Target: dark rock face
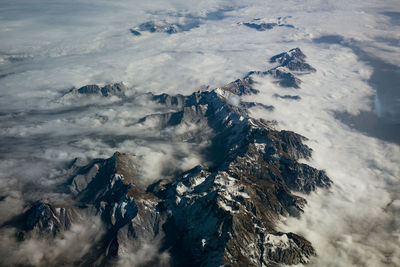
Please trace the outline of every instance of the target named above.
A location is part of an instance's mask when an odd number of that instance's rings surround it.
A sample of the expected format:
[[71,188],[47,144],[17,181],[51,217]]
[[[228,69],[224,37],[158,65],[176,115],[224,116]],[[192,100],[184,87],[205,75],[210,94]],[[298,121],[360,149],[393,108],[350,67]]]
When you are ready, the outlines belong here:
[[26,225],[25,223],[26,230],[33,230],[36,226],[38,231],[42,234],[44,233],[53,235],[55,236],[58,232],[69,229],[71,225],[78,216],[75,210],[70,208],[60,207],[56,207],[49,204],[43,203],[37,203],[31,208],[27,211],[26,216]]
[[32,204],[30,208],[22,214],[5,223],[3,226],[8,227],[13,226],[17,227],[18,231],[16,236],[18,241],[23,241],[32,237],[33,236],[38,236],[46,238],[54,238],[61,232],[69,230],[73,224],[79,222],[81,218],[78,207],[68,206],[53,205],[44,201],[39,201]]
[[300,88],[300,86],[301,80],[291,73],[282,68],[277,67],[266,72],[268,73],[266,74],[270,75],[276,79],[277,79],[278,83],[281,87],[285,87],[287,88],[291,87],[296,89]]
[[66,95],[88,95],[88,96],[92,95],[96,95],[105,97],[116,96],[121,97],[125,96],[126,88],[124,84],[122,83],[115,83],[113,84],[109,84],[103,87],[99,87],[98,85],[87,85],[82,87],[78,89],[74,88],[69,91]]
[[134,184],[132,167],[126,168],[120,166],[124,164],[128,164],[132,159],[128,155],[124,155],[117,152],[110,159],[104,160],[96,160],[88,166],[83,167],[83,169],[78,169],[77,174],[71,181],[70,190],[76,195],[76,199],[83,204],[90,204],[101,210],[108,225],[123,225],[136,216],[138,209],[133,198],[133,188]]
[[274,107],[270,105],[266,105],[261,103],[251,102],[242,102],[244,101],[240,102],[240,106],[244,109],[247,109],[255,107],[261,107],[267,110],[272,111],[274,110]]
[[113,84],[109,84],[101,88],[101,91],[102,95],[106,97],[115,95],[116,96],[124,96],[125,94],[126,88],[124,84],[122,83],[115,83]]
[[307,63],[305,61],[306,56],[304,54],[299,48],[295,48],[285,52],[271,57],[270,61],[271,63],[275,63],[276,62],[280,64],[280,66],[285,67],[292,71],[315,72],[316,70]]
[[101,92],[101,88],[99,86],[95,85],[87,85],[82,87],[78,89],[77,88],[77,92],[80,94],[97,94]]
[[[160,228],[164,220],[162,215],[160,215],[157,209],[158,200],[154,195],[146,193],[146,186],[142,185],[138,177],[138,168],[135,161],[135,156],[116,152],[110,159],[96,159],[86,166],[72,166],[74,174],[69,184],[69,188],[79,204],[92,207],[94,213],[100,215],[107,230],[100,247],[99,251],[93,251],[86,263],[91,264],[91,259],[105,255],[103,262],[107,262],[119,255],[128,242],[131,247],[139,248],[141,245],[140,240],[146,240],[152,242],[158,242],[162,237],[162,233]],[[110,247],[114,248],[110,250],[105,248]]]
[[311,254],[315,253],[312,247],[310,242],[299,236],[293,233],[283,233],[279,232],[275,235],[267,235],[266,240],[267,245],[266,254],[272,259],[276,262],[280,262],[286,264],[292,264],[294,261],[297,264],[302,263],[304,264],[300,258],[303,253]]
[[133,29],[130,29],[130,31],[133,35],[138,36],[140,36],[142,34],[138,31]]
[[276,21],[277,22],[267,22],[258,18],[253,20],[250,22],[245,22],[239,23],[239,25],[243,25],[256,30],[259,31],[263,31],[270,30],[276,27],[283,27],[294,28],[294,26],[290,24],[281,23],[287,18],[283,18],[283,20],[280,16]]
[[241,95],[257,94],[259,91],[253,88],[252,86],[254,82],[249,74],[247,76],[241,79],[238,79],[231,83],[221,88],[224,90],[226,90],[236,95],[243,96]]
[[138,28],[140,31],[157,32],[164,32],[170,34],[177,33],[179,29],[179,26],[174,24],[167,23],[165,22],[156,24],[156,23],[151,21],[139,25]]
[[274,94],[273,96],[277,98],[285,99],[300,100],[301,98],[300,96],[296,95],[284,95]]
[[165,94],[156,95],[152,95],[152,100],[170,107],[174,106],[179,107],[183,107],[185,102],[186,102],[186,97],[180,94],[176,95],[170,95],[163,93]]
[[312,66],[305,62],[306,57],[302,51],[298,47],[271,57],[270,63],[278,63],[279,65],[266,71],[252,71],[248,73],[241,79],[239,79],[221,88],[239,96],[252,94],[256,94],[260,91],[254,88],[256,83],[254,77],[257,76],[264,76],[268,75],[273,77],[280,86],[286,88],[293,88],[298,89],[300,88],[301,80],[296,76],[312,73],[316,71]]
[[[78,215],[99,216],[106,230],[99,242],[83,258],[74,260],[82,266],[114,265],[119,258],[130,251],[137,251],[144,243],[157,244],[161,253],[167,251],[171,255],[171,266],[273,266],[306,263],[316,254],[311,244],[302,237],[293,233],[284,233],[277,231],[276,224],[280,216],[300,216],[306,203],[304,198],[297,196],[296,191],[307,194],[319,188],[330,188],[331,182],[325,173],[298,161],[311,157],[312,150],[303,143],[307,138],[290,131],[279,131],[274,128],[274,122],[251,118],[248,109],[258,106],[272,111],[274,107],[258,103],[241,101],[241,96],[259,93],[251,76],[270,74],[267,72],[249,72],[245,77],[220,88],[195,92],[189,95],[148,94],[149,99],[164,107],[168,111],[147,115],[136,123],[141,126],[151,119],[151,126],[167,139],[197,144],[208,143],[202,152],[208,164],[197,166],[170,179],[163,179],[151,185],[145,184],[141,178],[142,167],[138,163],[136,156],[117,152],[109,159],[95,159],[87,164],[75,159],[69,169],[70,178],[66,186],[74,203],[73,207],[61,208],[41,202],[32,206],[19,220],[17,227],[24,231],[18,238],[23,241],[25,234],[34,231],[53,236],[62,231],[67,231]],[[81,94],[99,94],[107,96],[123,91],[119,84],[102,87],[88,85],[75,91]],[[298,50],[294,50],[291,59],[284,52],[273,59],[287,69],[291,61],[304,60],[304,55]],[[168,129],[176,127],[184,128],[188,125],[196,125],[195,129],[170,136],[162,134]],[[144,264],[157,266],[157,258]]]
[[258,23],[260,24],[252,23],[243,23],[243,25],[248,26],[246,27],[257,29],[255,30],[262,31],[269,30],[279,25],[276,23]]
[[306,56],[299,48],[295,48],[288,51],[274,56],[270,58],[270,63],[278,63],[278,66],[263,73],[265,75],[270,75],[276,79],[278,84],[283,87],[291,87],[296,89],[300,88],[301,80],[295,76],[299,74],[303,75],[317,71],[305,61]]
[[138,36],[142,35],[142,32],[147,32],[154,33],[161,32],[169,34],[173,34],[185,31],[188,31],[194,28],[196,28],[200,25],[200,21],[196,19],[192,18],[188,18],[190,19],[186,19],[186,23],[182,24],[176,23],[169,23],[165,21],[160,21],[156,22],[154,21],[150,21],[143,23],[138,26],[131,28],[130,31],[133,35]]

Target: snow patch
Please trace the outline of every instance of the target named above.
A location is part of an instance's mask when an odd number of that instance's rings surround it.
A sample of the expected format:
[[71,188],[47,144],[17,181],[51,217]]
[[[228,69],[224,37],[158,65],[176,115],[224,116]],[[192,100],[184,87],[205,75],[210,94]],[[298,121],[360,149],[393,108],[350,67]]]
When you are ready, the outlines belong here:
[[282,249],[286,249],[290,248],[291,244],[291,240],[288,238],[286,234],[281,235],[281,236],[269,234],[268,233],[265,237],[264,244],[268,246],[271,251],[273,252],[278,248]]

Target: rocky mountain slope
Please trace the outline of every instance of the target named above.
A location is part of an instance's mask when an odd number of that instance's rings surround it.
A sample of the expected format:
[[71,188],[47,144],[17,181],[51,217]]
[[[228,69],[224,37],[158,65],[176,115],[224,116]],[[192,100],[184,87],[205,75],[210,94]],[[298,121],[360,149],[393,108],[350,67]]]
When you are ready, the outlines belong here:
[[[221,88],[199,91],[189,95],[148,94],[149,99],[165,107],[166,112],[151,114],[138,120],[136,125],[150,127],[161,133],[165,140],[176,140],[197,144],[207,144],[202,150],[206,162],[172,178],[164,179],[160,177],[156,183],[148,185],[141,178],[141,167],[135,155],[116,152],[109,159],[95,159],[88,163],[75,159],[68,170],[69,178],[63,186],[73,200],[72,204],[62,206],[40,201],[5,226],[18,228],[18,241],[23,242],[34,233],[43,238],[52,238],[87,216],[99,216],[105,229],[101,237],[82,258],[74,259],[73,266],[94,266],[117,265],[121,257],[138,250],[146,243],[155,244],[158,250],[151,258],[137,265],[154,266],[165,264],[159,257],[167,252],[170,256],[169,266],[274,266],[307,263],[316,253],[310,242],[295,233],[282,233],[275,228],[280,216],[300,216],[306,203],[304,198],[297,196],[296,192],[307,194],[319,188],[328,188],[331,182],[325,173],[298,161],[311,157],[311,149],[302,142],[307,138],[293,132],[276,130],[272,122],[250,118],[248,109],[257,105],[267,109],[274,108],[257,103],[241,102],[240,95],[257,94],[253,75],[275,75],[277,68],[284,68],[289,71],[311,72],[315,70],[304,61],[305,57],[299,48],[270,58],[280,65],[272,71],[262,72],[253,72]],[[106,97],[113,95],[123,97],[124,87],[120,84],[102,87],[90,86],[74,89],[70,93],[96,95]]]

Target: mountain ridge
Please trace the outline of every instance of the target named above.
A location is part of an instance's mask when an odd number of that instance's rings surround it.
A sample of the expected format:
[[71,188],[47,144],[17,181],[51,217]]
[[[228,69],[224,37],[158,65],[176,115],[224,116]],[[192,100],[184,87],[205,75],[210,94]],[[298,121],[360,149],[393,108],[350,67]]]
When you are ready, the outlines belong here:
[[[9,222],[20,230],[18,235],[24,237],[35,231],[39,236],[49,232],[54,237],[85,216],[99,216],[105,229],[101,239],[80,259],[75,259],[73,265],[80,266],[94,266],[117,265],[120,257],[140,248],[143,242],[157,244],[158,250],[153,260],[143,263],[157,265],[157,256],[168,251],[171,266],[223,266],[278,266],[282,264],[292,264],[307,263],[316,253],[310,242],[295,233],[284,233],[277,230],[276,225],[280,216],[300,216],[307,201],[303,197],[297,196],[296,192],[308,194],[319,188],[329,188],[332,182],[325,173],[299,161],[311,157],[312,149],[303,143],[307,138],[290,131],[279,131],[274,128],[274,122],[249,117],[249,108],[258,105],[269,110],[274,108],[257,103],[241,101],[240,96],[259,93],[252,78],[261,72],[250,72],[245,77],[220,88],[198,91],[188,95],[149,94],[151,101],[165,106],[168,112],[147,115],[137,121],[137,125],[146,125],[162,133],[167,133],[169,129],[185,129],[185,131],[176,131],[172,136],[164,135],[166,140],[173,139],[196,144],[209,142],[202,152],[211,164],[199,165],[170,179],[161,179],[154,183],[147,185],[141,181],[141,167],[135,155],[116,152],[109,159],[95,159],[84,165],[76,158],[69,167],[70,176],[65,186],[75,204],[70,207],[57,208],[50,203],[38,202],[20,217],[23,226]],[[304,62],[305,55],[297,48],[272,58],[283,68],[310,71],[312,67]],[[115,94],[121,97],[122,84],[103,86],[85,86],[72,92],[105,97]],[[196,125],[192,130],[187,125]]]

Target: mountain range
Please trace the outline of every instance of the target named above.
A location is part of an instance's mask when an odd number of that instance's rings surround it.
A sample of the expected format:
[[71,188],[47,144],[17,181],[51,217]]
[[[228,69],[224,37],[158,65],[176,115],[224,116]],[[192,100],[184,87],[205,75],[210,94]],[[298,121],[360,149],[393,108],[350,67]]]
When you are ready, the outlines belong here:
[[[170,177],[159,177],[150,185],[140,177],[143,169],[136,155],[116,152],[110,158],[93,160],[86,162],[78,158],[73,159],[67,170],[67,181],[59,186],[72,201],[62,204],[39,199],[28,207],[24,212],[1,226],[17,229],[15,238],[21,243],[32,238],[53,239],[90,217],[99,217],[104,230],[82,257],[54,263],[78,266],[102,266],[117,265],[121,257],[139,249],[145,243],[156,244],[157,254],[140,266],[272,266],[306,264],[317,254],[311,243],[299,234],[279,231],[277,224],[282,216],[300,217],[307,202],[304,196],[320,188],[329,188],[332,182],[323,170],[316,169],[302,162],[312,156],[312,149],[305,144],[306,138],[294,132],[275,129],[276,122],[252,118],[249,109],[257,106],[271,111],[273,107],[259,103],[242,101],[241,96],[260,93],[256,88],[256,76],[271,76],[279,86],[300,89],[301,80],[297,77],[317,71],[305,61],[306,57],[299,47],[272,57],[269,61],[278,65],[268,71],[251,71],[242,78],[219,88],[200,90],[189,95],[147,94],[149,100],[162,106],[164,111],[144,116],[136,122],[138,126],[150,127],[166,140],[177,140],[200,146],[205,159],[204,163]],[[63,97],[126,97],[126,87],[121,83],[103,86],[89,85],[67,91]],[[301,101],[296,95],[277,95],[278,97]],[[166,253],[170,256],[167,264],[159,258]]]

